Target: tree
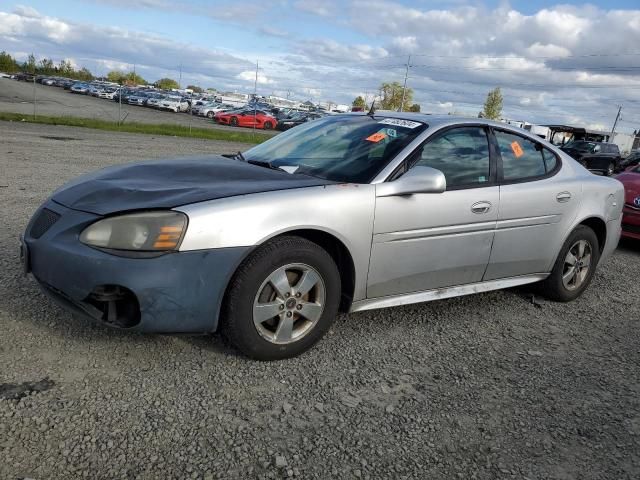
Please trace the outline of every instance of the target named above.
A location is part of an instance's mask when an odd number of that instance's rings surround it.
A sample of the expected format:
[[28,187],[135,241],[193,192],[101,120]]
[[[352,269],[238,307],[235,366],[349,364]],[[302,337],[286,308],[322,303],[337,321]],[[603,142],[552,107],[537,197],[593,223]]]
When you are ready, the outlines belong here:
[[189,85],[185,88],[191,90],[195,93],[203,93],[204,90],[201,87],[193,85]]
[[55,69],[53,60],[46,58],[44,58],[40,60],[38,69],[39,73],[41,73],[47,75],[54,73]]
[[419,104],[414,103],[414,104],[409,107],[409,111],[412,112],[420,112],[421,110],[421,108]]
[[3,50],[0,54],[0,72],[10,73],[17,72],[21,69],[18,64],[12,56]]
[[479,116],[493,120],[499,120],[501,116],[503,104],[503,97],[501,91],[499,87],[498,87],[488,93],[484,106],[483,110]]
[[362,108],[364,111],[367,107],[366,102],[364,98],[361,96],[357,96],[352,103],[352,106]]
[[163,78],[155,82],[155,86],[158,88],[165,90],[178,89],[179,85],[177,81],[173,79],[167,78]]
[[73,75],[76,78],[80,80],[87,81],[93,80],[94,78],[93,74],[87,69],[88,68],[83,67]]
[[[382,99],[381,102],[381,108],[385,110],[399,110],[402,103],[403,93],[403,86],[398,82],[383,82],[380,87],[380,91]],[[403,111],[409,110],[413,102],[413,90],[407,87],[404,97]]]
[[27,61],[23,64],[23,70],[30,73],[36,73],[36,59],[34,55],[35,54],[30,54],[28,57]]

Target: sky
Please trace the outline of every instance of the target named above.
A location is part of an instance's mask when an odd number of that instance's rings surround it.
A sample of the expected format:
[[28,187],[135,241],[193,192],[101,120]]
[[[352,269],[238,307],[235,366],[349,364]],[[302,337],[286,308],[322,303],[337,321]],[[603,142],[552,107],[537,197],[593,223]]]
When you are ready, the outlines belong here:
[[500,86],[504,96],[504,117],[536,123],[566,123],[610,130],[620,104],[623,108],[618,130],[629,132],[640,128],[640,0],[603,0],[592,2],[434,0],[235,0],[23,0],[19,2],[0,0],[0,48],[23,61],[29,53],[59,61],[66,58],[100,76],[114,69],[133,70],[151,82],[163,77],[182,78],[182,85],[194,84],[226,91],[252,92],[258,63],[258,94],[288,96],[292,99],[349,103],[358,95],[373,99],[382,81],[403,81],[409,63],[407,85],[414,90],[414,100],[428,113],[478,114],[489,89]]

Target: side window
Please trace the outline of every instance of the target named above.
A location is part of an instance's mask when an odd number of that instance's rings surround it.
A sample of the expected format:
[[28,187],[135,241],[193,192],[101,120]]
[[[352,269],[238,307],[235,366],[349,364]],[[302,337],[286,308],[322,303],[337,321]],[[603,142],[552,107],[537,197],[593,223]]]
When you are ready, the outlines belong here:
[[495,131],[495,135],[501,155],[503,170],[503,178],[506,180],[517,180],[546,175],[547,170],[543,153],[544,147],[532,141],[518,135],[501,131]]
[[542,151],[545,165],[547,173],[554,170],[557,166],[558,160],[557,156],[552,152],[546,148],[543,147]]
[[490,181],[490,162],[488,138],[483,127],[462,127],[448,130],[427,142],[422,148],[422,152],[415,165],[428,166],[442,171],[446,177],[447,187],[479,186]]

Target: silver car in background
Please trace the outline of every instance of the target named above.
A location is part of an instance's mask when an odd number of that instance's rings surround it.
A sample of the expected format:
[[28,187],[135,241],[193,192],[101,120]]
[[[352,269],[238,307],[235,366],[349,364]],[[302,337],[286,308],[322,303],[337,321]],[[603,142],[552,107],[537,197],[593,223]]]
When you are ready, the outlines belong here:
[[593,175],[555,147],[526,131],[491,121],[388,112],[329,116],[294,128],[242,154],[115,166],[76,180],[57,191],[32,218],[23,241],[25,271],[31,271],[45,290],[68,307],[111,325],[132,330],[191,333],[221,330],[239,350],[256,359],[278,359],[296,355],[311,347],[328,330],[338,311],[350,312],[416,303],[533,283],[550,299],[569,302],[585,292],[598,265],[614,252],[620,235],[624,188],[617,180]]

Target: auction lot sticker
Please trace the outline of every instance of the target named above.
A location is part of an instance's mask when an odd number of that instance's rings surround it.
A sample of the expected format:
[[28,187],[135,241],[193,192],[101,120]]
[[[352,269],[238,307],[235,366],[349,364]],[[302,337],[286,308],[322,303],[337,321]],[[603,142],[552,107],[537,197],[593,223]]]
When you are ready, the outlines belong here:
[[378,123],[387,125],[391,125],[408,128],[413,129],[418,127],[422,125],[422,123],[413,121],[400,119],[391,118],[387,118],[378,122]]

